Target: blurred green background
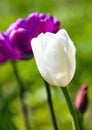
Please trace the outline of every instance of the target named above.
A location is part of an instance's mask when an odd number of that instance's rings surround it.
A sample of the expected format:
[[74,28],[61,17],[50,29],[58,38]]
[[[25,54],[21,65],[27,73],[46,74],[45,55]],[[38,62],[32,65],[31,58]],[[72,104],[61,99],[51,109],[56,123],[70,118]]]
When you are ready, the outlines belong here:
[[[5,31],[12,22],[21,17],[23,18],[27,18],[28,14],[34,12],[48,13],[50,14],[57,17],[61,22],[61,27],[66,29],[68,32],[71,38],[74,42],[77,49],[76,57],[77,59],[77,66],[75,75],[73,79],[68,88],[72,101],[73,102],[76,94],[80,86],[85,83],[89,86],[88,92],[89,104],[88,108],[85,114],[84,115],[84,124],[85,130],[92,130],[92,126],[91,122],[92,118],[92,1],[90,0],[33,0],[0,0],[0,31]],[[29,118],[31,130],[53,130],[47,101],[47,97],[43,81],[37,69],[34,59],[27,61],[21,61],[17,62],[18,70],[19,73],[22,79],[25,86],[24,100],[26,105],[27,105],[29,114]],[[24,121],[23,115],[22,114],[20,100],[18,94],[18,87],[19,87],[16,81],[11,62],[8,62],[0,66],[0,130],[25,130]],[[55,87],[51,87],[54,108],[59,130],[72,130],[71,116],[70,115],[64,98],[62,92],[59,88]]]

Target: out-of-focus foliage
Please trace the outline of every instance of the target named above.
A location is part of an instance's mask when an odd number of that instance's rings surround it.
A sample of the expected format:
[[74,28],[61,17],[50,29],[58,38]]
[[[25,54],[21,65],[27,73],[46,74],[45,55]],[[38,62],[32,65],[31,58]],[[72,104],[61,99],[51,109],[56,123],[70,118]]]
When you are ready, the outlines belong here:
[[[75,75],[72,81],[69,86],[69,92],[73,102],[76,93],[81,84],[86,83],[89,87],[88,91],[89,105],[87,111],[84,116],[84,122],[85,130],[91,130],[92,128],[91,122],[92,112],[91,113],[92,107],[92,1],[90,0],[34,0],[36,1],[30,0],[0,0],[0,29],[1,31],[5,31],[11,23],[15,21],[17,18],[21,17],[26,18],[30,12],[39,12],[48,13],[57,17],[61,22],[61,27],[66,29],[70,35],[71,38],[74,42],[77,49],[76,53],[77,61],[77,66]],[[47,101],[46,93],[43,81],[36,67],[35,61],[34,60],[31,60],[27,61],[21,61],[17,62],[19,73],[25,85],[26,92],[25,90],[25,102],[28,107],[29,116],[30,124],[32,130],[53,130],[49,111]],[[14,130],[16,129],[21,130],[25,130],[24,125],[23,114],[22,116],[20,101],[18,95],[18,87],[19,87],[16,81],[13,71],[11,62],[8,62],[0,66],[0,130]],[[59,88],[53,87],[51,89],[52,91],[53,101],[55,113],[57,120],[59,128],[59,129],[66,130],[70,130],[72,129],[71,120],[63,95]]]
[[[15,99],[17,95],[16,94],[15,92],[11,92],[13,93],[9,92],[9,90],[5,89],[4,91],[4,87],[2,88],[1,86],[0,91],[0,129],[5,130],[12,129],[10,130],[14,129],[12,130],[17,130],[16,126],[15,126],[13,121],[13,117],[15,114],[15,113],[12,109],[11,111],[11,107],[10,109],[12,103]],[[7,88],[9,89],[9,87],[7,84]]]

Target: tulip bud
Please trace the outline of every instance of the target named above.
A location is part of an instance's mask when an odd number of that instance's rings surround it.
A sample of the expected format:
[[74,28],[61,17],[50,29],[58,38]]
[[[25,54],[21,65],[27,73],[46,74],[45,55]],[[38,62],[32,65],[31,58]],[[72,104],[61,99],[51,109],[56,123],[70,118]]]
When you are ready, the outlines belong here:
[[38,68],[42,76],[49,84],[57,86],[66,86],[72,79],[73,78],[76,66],[75,54],[76,50],[74,45],[67,32],[63,29],[62,29],[56,33],[56,34],[48,32],[43,34],[42,32],[37,38],[33,38],[31,42],[32,47],[34,55],[37,65]]
[[74,105],[76,110],[82,113],[84,113],[86,110],[88,105],[88,101],[87,92],[88,87],[85,83],[84,85],[82,85],[77,94],[75,100]]

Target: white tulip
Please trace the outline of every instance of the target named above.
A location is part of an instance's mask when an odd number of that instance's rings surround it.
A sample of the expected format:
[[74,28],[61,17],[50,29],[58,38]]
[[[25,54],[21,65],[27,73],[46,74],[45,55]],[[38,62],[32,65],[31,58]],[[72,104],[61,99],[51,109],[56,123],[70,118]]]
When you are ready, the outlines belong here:
[[72,79],[74,75],[76,66],[76,61],[75,57],[76,49],[66,30],[62,29],[56,33],[56,34],[48,32],[44,34],[45,33],[41,33],[37,38],[33,38],[31,42],[31,44],[33,52],[37,65],[38,68],[42,76],[48,83],[52,85],[59,86],[63,87],[69,84],[69,83]]

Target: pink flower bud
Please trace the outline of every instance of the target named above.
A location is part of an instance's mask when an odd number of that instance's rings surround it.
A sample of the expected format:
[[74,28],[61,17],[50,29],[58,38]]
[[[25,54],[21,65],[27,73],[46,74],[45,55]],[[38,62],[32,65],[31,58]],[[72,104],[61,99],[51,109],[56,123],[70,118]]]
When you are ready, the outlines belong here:
[[84,85],[82,85],[77,94],[75,98],[74,105],[75,109],[80,112],[83,113],[86,111],[88,105],[88,101],[87,92],[88,87],[85,83]]

